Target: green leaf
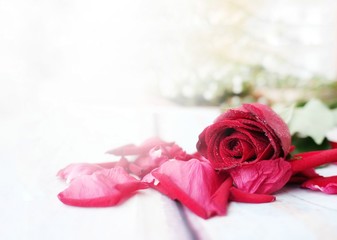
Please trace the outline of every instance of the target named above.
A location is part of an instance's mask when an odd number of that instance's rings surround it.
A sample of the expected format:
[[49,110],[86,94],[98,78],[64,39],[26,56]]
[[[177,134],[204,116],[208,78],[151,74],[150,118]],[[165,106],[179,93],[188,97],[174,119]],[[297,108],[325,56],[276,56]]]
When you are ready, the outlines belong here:
[[311,137],[314,141],[318,145],[322,143],[325,138],[327,132],[333,128],[335,124],[335,118],[333,112],[323,103],[317,99],[313,99],[304,105],[304,107],[295,109],[292,120],[288,123],[291,134],[293,135],[297,132],[300,136],[307,137]]
[[296,147],[294,151],[292,154],[296,154],[304,152],[321,150],[325,150],[331,148],[327,139],[324,139],[322,143],[318,145],[318,144],[315,143],[313,139],[309,137],[303,138],[296,136],[298,135],[293,135],[295,136],[292,136],[292,144],[296,146]]

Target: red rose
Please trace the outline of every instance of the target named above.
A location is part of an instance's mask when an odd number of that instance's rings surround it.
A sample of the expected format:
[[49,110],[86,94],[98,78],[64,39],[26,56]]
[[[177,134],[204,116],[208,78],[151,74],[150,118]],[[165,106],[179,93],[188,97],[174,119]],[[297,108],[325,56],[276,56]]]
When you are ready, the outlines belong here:
[[265,105],[256,103],[252,104],[245,104],[241,107],[236,109],[232,109],[219,116],[212,125],[208,126],[199,136],[199,140],[197,144],[197,148],[200,153],[210,161],[215,169],[220,170],[231,169],[238,166],[251,164],[263,160],[268,160],[281,158],[285,159],[290,150],[291,144],[291,136],[288,127],[284,122],[275,112]]

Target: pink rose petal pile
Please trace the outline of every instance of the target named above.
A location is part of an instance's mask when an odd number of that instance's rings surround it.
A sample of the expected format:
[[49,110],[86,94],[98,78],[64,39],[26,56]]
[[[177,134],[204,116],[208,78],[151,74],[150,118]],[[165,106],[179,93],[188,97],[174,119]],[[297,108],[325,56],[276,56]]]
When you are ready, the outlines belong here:
[[239,108],[229,110],[218,117],[213,124],[205,128],[199,136],[197,147],[198,152],[191,154],[186,153],[181,147],[172,142],[166,142],[157,138],[148,139],[139,146],[130,144],[107,151],[119,159],[113,162],[94,164],[84,163],[72,164],[59,171],[57,175],[62,179],[66,180],[69,186],[57,196],[64,204],[85,207],[104,207],[118,205],[132,196],[139,190],[150,188],[154,189],[174,200],[178,201],[199,216],[206,219],[214,216],[225,215],[229,201],[253,203],[263,203],[275,201],[275,196],[271,195],[281,189],[288,183],[300,183],[302,187],[330,194],[337,194],[337,176],[323,177],[316,173],[314,168],[324,164],[337,161],[337,149],[298,154],[291,157],[291,137],[287,126],[278,115],[265,105],[256,104],[246,104]]

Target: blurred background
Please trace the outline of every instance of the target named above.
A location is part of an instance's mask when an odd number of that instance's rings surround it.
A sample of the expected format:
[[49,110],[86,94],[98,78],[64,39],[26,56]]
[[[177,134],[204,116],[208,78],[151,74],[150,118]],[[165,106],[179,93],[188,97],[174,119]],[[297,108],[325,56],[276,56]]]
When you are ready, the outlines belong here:
[[[274,106],[296,107],[303,106],[311,99],[316,98],[316,107],[335,117],[337,85],[336,81],[337,53],[337,2],[332,0],[256,0],[189,0],[185,1],[169,0],[96,1],[58,0],[45,1],[33,0],[0,0],[0,115],[3,144],[32,141],[33,136],[21,135],[28,129],[35,129],[36,138],[43,136],[53,136],[49,139],[61,139],[71,146],[75,142],[90,147],[95,151],[107,148],[112,145],[139,141],[153,135],[159,135],[170,140],[192,141],[193,147],[198,134],[205,123],[209,123],[221,110],[247,102],[259,101]],[[318,131],[322,134],[337,122],[329,119],[328,127]],[[196,126],[191,126],[192,118],[197,120]],[[193,140],[182,139],[193,134]],[[300,132],[295,126],[293,132]]]

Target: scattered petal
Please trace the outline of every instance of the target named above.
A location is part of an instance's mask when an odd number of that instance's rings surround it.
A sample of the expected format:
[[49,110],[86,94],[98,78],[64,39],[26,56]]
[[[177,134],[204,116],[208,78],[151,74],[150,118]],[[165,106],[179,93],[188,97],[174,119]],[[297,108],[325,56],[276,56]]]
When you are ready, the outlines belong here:
[[67,181],[67,182],[71,182],[74,178],[84,175],[90,175],[97,171],[104,169],[104,168],[96,164],[84,163],[73,163],[75,164],[71,164],[64,168],[60,170],[57,174],[58,177]]
[[300,172],[295,173],[288,182],[289,183],[301,184],[309,179],[320,177],[322,176],[320,175],[316,172],[314,168],[310,168],[305,170],[304,170]]
[[319,177],[311,179],[305,182],[301,185],[304,188],[308,188],[312,190],[319,191],[321,191],[328,194],[337,194],[337,176],[332,176],[330,177]]
[[251,203],[266,203],[275,201],[276,197],[271,195],[265,194],[254,194],[245,192],[234,187],[231,187],[230,192],[230,200],[238,202]]
[[254,163],[255,164],[249,164],[238,167],[231,170],[230,173],[237,188],[245,192],[251,193],[266,194],[270,194],[275,192],[283,187],[288,181],[292,175],[291,166],[288,162],[281,158],[271,160],[266,160]]
[[137,146],[133,144],[128,144],[111,150],[107,151],[107,153],[119,156],[141,155],[146,155],[153,148],[157,146],[169,146],[175,144],[172,142],[166,142],[158,138],[157,139],[156,137],[145,140],[141,145]]
[[127,161],[127,170],[131,173],[140,177],[141,178],[168,160],[171,159],[188,160],[192,158],[192,155],[187,154],[181,147],[173,142],[166,142],[158,138],[150,138],[138,146],[131,144],[126,145],[111,150],[107,152],[111,154],[124,157],[127,156],[133,156],[133,161]]
[[71,164],[64,168],[60,170],[57,174],[58,177],[64,180],[66,180],[67,183],[71,182],[74,178],[84,175],[90,175],[98,171],[105,169],[109,169],[118,166],[124,167],[122,168],[127,169],[128,161],[121,157],[120,161],[116,162],[99,163],[95,164],[87,163],[77,163]]
[[129,168],[130,172],[140,177],[141,178],[152,171],[154,169],[158,167],[165,162],[173,158],[181,160],[186,160],[191,158],[176,144],[172,144],[174,145],[166,146],[158,146],[151,149],[149,151],[146,155],[138,157],[135,161],[131,162],[130,161]]
[[116,205],[122,200],[124,200],[131,196],[136,190],[147,188],[147,184],[132,177],[121,167],[110,168],[97,171],[90,175],[84,175],[76,177],[70,184],[69,187],[62,192],[58,194],[59,199],[65,204],[74,206],[89,207],[103,207]]
[[292,169],[295,173],[298,172],[308,169],[313,168],[329,163],[336,162],[337,160],[337,149],[328,149],[330,150],[315,151],[307,152],[294,155],[293,160],[292,158],[291,165]]
[[125,157],[121,157],[119,161],[110,162],[98,163],[97,165],[101,166],[101,167],[110,169],[111,168],[119,166],[124,168],[127,172],[129,166],[129,162]]
[[210,202],[212,203],[210,206],[210,212],[214,212],[218,215],[224,215],[227,213],[227,209],[228,201],[230,193],[230,188],[232,187],[233,183],[233,181],[231,177],[227,177],[227,179],[222,183],[218,189],[212,196]]
[[222,215],[226,214],[227,203],[231,181],[223,181],[225,176],[218,175],[211,166],[209,162],[201,161],[197,159],[192,159],[188,161],[171,160],[166,162],[158,168],[153,171],[148,175],[144,177],[143,181],[149,182],[152,187],[173,199],[179,200],[184,205],[197,215],[205,219],[215,215]]

